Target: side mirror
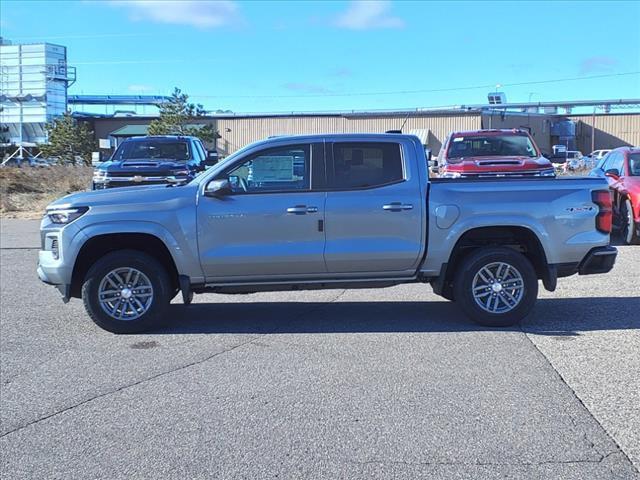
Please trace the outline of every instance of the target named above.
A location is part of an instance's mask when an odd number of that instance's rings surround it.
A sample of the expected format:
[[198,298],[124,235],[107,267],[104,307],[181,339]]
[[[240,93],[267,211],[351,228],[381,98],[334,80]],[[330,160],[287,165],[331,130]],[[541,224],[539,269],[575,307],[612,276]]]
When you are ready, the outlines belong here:
[[215,151],[211,151],[213,152],[208,152],[207,156],[203,164],[207,167],[213,166],[213,165],[217,164],[219,158],[217,152]]
[[206,186],[204,192],[205,196],[212,197],[221,197],[232,193],[232,189],[228,179],[211,180]]
[[617,180],[619,177],[619,171],[616,169],[609,169],[605,171],[605,176],[612,178]]

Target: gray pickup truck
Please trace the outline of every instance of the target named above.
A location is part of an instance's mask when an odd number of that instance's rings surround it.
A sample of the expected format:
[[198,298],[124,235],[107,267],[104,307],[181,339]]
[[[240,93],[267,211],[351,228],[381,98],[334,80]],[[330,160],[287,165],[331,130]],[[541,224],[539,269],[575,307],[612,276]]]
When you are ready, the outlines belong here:
[[143,331],[157,326],[166,315],[170,300],[181,292],[184,303],[190,303],[194,293],[248,293],[279,290],[385,287],[405,283],[430,283],[435,293],[457,303],[468,316],[486,326],[505,326],[517,322],[533,309],[540,279],[547,290],[554,291],[558,277],[609,272],[618,252],[610,245],[611,201],[606,182],[601,178],[461,179],[429,179],[424,147],[415,136],[395,134],[347,134],[273,138],[247,146],[184,185],[137,187],[71,194],[49,205],[41,225],[42,248],[37,269],[41,281],[58,286],[65,301],[72,297],[82,298],[89,316],[102,328],[119,333]]

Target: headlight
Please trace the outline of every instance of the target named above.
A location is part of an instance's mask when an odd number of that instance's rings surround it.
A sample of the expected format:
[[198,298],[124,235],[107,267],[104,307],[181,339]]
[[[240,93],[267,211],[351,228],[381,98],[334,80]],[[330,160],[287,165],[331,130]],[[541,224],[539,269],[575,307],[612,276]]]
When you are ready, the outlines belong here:
[[93,180],[97,182],[104,182],[107,178],[107,172],[104,170],[95,170],[93,174]]
[[189,170],[175,170],[177,171],[173,171],[172,174],[174,176],[186,176],[190,174]]
[[53,206],[55,207],[47,208],[46,216],[47,215],[53,224],[68,224],[74,221],[85,213],[90,209],[86,207],[62,208]]
[[555,169],[551,168],[552,169],[544,170],[540,173],[540,176],[551,177],[552,177],[556,176]]
[[451,172],[446,172],[441,175],[441,178],[459,178],[461,177],[461,173],[460,172],[450,171]]

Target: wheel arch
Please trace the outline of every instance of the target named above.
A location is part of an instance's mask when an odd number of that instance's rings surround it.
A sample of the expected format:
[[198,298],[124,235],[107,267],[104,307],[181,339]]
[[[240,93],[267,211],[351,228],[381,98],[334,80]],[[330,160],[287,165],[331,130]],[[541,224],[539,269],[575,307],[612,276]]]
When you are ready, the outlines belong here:
[[136,250],[151,256],[157,260],[165,267],[173,288],[177,289],[179,285],[178,276],[178,269],[175,261],[164,241],[157,236],[149,233],[141,233],[130,232],[126,233],[108,233],[95,235],[87,239],[80,249],[76,258],[73,269],[69,296],[79,298],[81,294],[82,284],[88,271],[97,260],[108,253],[120,250]]
[[447,263],[443,264],[439,277],[434,288],[437,293],[453,300],[453,280],[457,269],[467,256],[483,247],[502,246],[508,247],[523,254],[531,263],[538,278],[542,280],[546,289],[550,291],[555,290],[557,279],[557,272],[548,262],[544,247],[537,234],[530,228],[518,225],[501,225],[497,226],[484,226],[472,228],[466,231],[459,237],[451,251]]

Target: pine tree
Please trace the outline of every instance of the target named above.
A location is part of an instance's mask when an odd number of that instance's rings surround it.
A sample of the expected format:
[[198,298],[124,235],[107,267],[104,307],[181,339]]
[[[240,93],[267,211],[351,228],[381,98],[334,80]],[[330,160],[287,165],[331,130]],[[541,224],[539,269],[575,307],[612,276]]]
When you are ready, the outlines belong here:
[[85,122],[79,122],[75,120],[71,113],[67,112],[61,116],[56,118],[45,126],[48,133],[48,144],[38,145],[44,157],[56,159],[60,164],[69,163],[75,164],[80,157],[85,165],[91,165],[91,154],[96,148],[93,133]]
[[189,103],[187,94],[182,93],[180,89],[176,87],[169,100],[160,105],[160,109],[159,118],[151,122],[148,131],[149,135],[173,135],[196,136],[206,143],[212,143],[216,139],[221,137],[211,123],[201,127],[197,127],[192,125],[198,118],[206,116],[206,112],[201,104],[197,104]]

